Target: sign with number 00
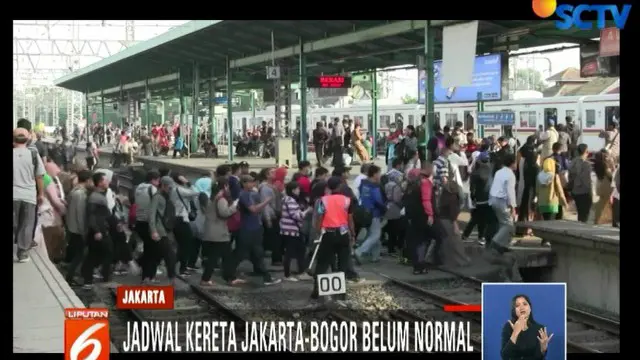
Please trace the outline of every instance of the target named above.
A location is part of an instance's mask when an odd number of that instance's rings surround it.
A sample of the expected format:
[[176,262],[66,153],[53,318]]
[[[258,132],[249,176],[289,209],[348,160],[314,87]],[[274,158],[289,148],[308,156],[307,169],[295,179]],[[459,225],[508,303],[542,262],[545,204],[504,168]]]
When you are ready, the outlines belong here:
[[318,280],[319,296],[325,296],[341,294],[346,294],[346,285],[345,276],[344,272],[339,272],[335,273],[318,275]]

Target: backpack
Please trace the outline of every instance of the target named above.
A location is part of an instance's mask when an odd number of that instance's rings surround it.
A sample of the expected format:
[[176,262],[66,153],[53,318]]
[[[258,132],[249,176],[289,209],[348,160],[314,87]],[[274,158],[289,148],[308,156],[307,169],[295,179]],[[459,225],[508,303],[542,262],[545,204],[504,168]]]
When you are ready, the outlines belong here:
[[380,181],[380,186],[383,191],[381,191],[381,194],[384,202],[386,203],[388,199],[387,195],[386,190],[387,185],[390,181],[388,174],[385,174],[381,176]]
[[396,203],[401,209],[402,207],[402,203],[398,203],[393,201],[393,195],[396,189],[402,186],[399,183],[395,181],[391,181],[386,184],[385,185],[382,192],[384,197],[385,203]]
[[162,195],[159,191],[153,196],[163,196],[165,199],[165,209],[163,214],[157,213],[161,220],[163,225],[167,231],[172,231],[175,227],[177,221],[176,210],[174,204],[170,200],[168,195]]
[[32,158],[32,162],[34,169],[34,179],[36,175],[38,167],[38,159],[39,153],[34,149],[30,149]]
[[[373,217],[371,212],[367,211],[357,200],[354,204],[352,198],[353,208],[353,217],[356,227],[367,228],[371,226]],[[361,185],[359,191],[361,195],[361,191],[362,185]]]
[[409,221],[416,222],[416,224],[426,224],[427,220],[428,220],[423,207],[420,188],[421,184],[421,178],[416,180],[410,181],[407,185],[407,189],[403,197],[402,202],[405,208],[406,216]]

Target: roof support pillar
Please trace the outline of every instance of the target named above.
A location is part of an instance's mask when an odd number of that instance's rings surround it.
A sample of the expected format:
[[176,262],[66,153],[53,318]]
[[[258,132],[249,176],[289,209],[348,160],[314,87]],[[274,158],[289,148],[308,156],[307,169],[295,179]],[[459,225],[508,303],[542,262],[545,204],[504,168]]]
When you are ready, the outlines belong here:
[[434,57],[435,29],[431,27],[431,20],[427,20],[424,28],[425,72],[425,116],[427,129],[425,131],[427,135],[424,143],[425,147],[427,139],[435,135],[433,129],[436,122],[434,107],[434,88],[435,84],[434,73]]
[[125,116],[123,107],[124,103],[124,89],[122,83],[120,85],[119,95],[120,94],[118,101],[118,112],[120,116],[119,117],[120,125],[119,123],[121,129],[122,127],[123,129],[125,121],[124,120]]
[[298,160],[307,160],[308,139],[307,126],[307,98],[306,59],[304,48],[304,43],[302,38],[300,38],[299,74],[300,80],[299,84],[301,116],[300,123],[295,123],[298,131],[299,138],[295,139],[298,144],[297,152],[298,156]]
[[233,95],[232,80],[232,75],[231,60],[227,55],[226,64],[226,73],[227,107],[227,116],[228,132],[227,136],[228,152],[228,160],[233,162],[233,122],[232,99]]
[[375,159],[377,155],[377,135],[378,131],[379,119],[377,112],[378,108],[377,102],[378,96],[377,73],[377,69],[373,69],[371,73],[371,82],[372,88],[371,92],[372,120],[372,128],[373,142],[371,148],[371,158]]
[[199,115],[199,109],[200,87],[200,71],[198,62],[194,62],[193,67],[193,74],[192,78],[193,82],[192,107],[193,107],[192,114],[192,127],[190,139],[190,150],[189,154],[197,152],[199,145],[198,140],[199,124],[200,126]]
[[145,81],[145,119],[144,123],[145,123],[146,131],[149,135],[151,126],[150,109],[150,98],[149,81],[147,78]]
[[101,124],[103,128],[102,131],[103,134],[106,133],[106,129],[103,127],[106,125],[105,110],[105,101],[104,96],[102,90],[101,93]]
[[89,137],[90,127],[91,123],[89,119],[89,89],[87,89],[84,95],[85,95],[85,105],[84,110],[86,122],[85,131],[85,133],[87,137],[87,141],[89,141]]
[[208,103],[209,109],[209,119],[211,128],[210,131],[210,137],[214,145],[218,145],[217,122],[215,116],[215,83],[214,72],[214,68],[212,65],[210,73],[210,78],[208,84],[209,88],[208,95],[209,99]]
[[[183,127],[185,124],[185,106],[184,91],[184,87],[182,75],[182,71],[180,68],[178,79],[178,88],[179,110],[180,131],[180,135],[184,138],[184,131]],[[173,125],[173,119],[170,119],[170,121]],[[182,157],[182,151],[181,154]]]

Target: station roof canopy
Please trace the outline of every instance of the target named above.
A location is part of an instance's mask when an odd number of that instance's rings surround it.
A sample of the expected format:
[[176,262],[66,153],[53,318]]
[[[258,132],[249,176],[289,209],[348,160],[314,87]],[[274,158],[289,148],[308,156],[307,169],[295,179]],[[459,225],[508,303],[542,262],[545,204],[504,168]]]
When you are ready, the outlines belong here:
[[[306,57],[308,74],[333,74],[417,63],[417,54],[423,53],[425,20],[323,20],[319,21],[281,20],[242,21],[237,20],[197,20],[186,23],[150,40],[138,43],[112,56],[56,80],[54,85],[98,96],[102,90],[109,97],[116,96],[122,86],[124,90],[144,89],[145,80],[153,88],[176,80],[180,69],[184,80],[189,81],[194,62],[199,63],[201,78],[216,77],[218,87],[224,85],[227,57],[230,61],[234,88],[259,88],[266,78],[265,69],[274,59],[279,65],[294,69],[293,82],[297,80],[298,57],[302,40]],[[552,21],[481,20],[479,24],[477,52],[479,54],[556,44],[561,42],[584,43],[600,36],[598,31],[558,31]],[[432,20],[431,24],[436,28],[465,21],[461,20]],[[435,58],[441,58],[441,30],[436,31]]]

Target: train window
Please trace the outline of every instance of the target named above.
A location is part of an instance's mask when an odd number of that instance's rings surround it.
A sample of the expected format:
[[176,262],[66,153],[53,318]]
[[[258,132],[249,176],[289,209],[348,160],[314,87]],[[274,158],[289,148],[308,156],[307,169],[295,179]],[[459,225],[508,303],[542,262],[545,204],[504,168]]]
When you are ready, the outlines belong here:
[[343,115],[343,120],[349,120],[350,116],[347,114],[345,115]]
[[595,127],[596,123],[596,114],[595,110],[589,109],[591,110],[586,110],[586,118],[585,127],[587,128],[591,128]]
[[400,113],[395,113],[394,116],[394,122],[396,127],[400,126],[403,127],[404,127],[404,119],[402,114]]
[[567,117],[569,117],[575,120],[575,110],[566,110],[566,114],[565,121]]
[[409,116],[408,114],[408,125],[415,126],[415,120],[415,116],[410,114]]
[[362,128],[363,122],[363,116],[354,116],[353,120],[355,124],[359,124]]
[[546,129],[551,121],[552,122],[557,125],[557,115],[558,113],[556,108],[545,108],[544,111],[545,115],[544,116],[545,121],[544,126],[545,131]]
[[520,113],[520,127],[525,128],[536,128],[537,126],[537,119],[536,112],[534,111],[523,111],[521,112]]
[[446,126],[453,128],[458,120],[458,114],[454,113],[449,113],[451,114],[445,114],[445,122]]
[[620,117],[619,112],[619,106],[607,106],[609,107],[605,107],[606,120],[605,124],[607,128],[613,124],[617,122],[619,126]]
[[380,127],[389,128],[390,126],[390,121],[391,119],[389,115],[380,115],[379,118],[380,120],[379,125]]

